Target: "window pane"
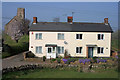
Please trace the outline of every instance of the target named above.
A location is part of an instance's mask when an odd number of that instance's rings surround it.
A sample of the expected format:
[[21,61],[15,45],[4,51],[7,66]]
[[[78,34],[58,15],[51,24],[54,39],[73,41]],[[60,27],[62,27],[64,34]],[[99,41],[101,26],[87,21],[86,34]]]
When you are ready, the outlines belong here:
[[78,51],[78,47],[76,47],[76,53],[80,53]]
[[79,39],[79,35],[77,33],[76,35],[76,39]]
[[39,46],[39,53],[42,53],[42,48],[43,47]]
[[82,47],[80,47],[80,53],[82,53]]
[[62,36],[62,39],[64,39],[64,34],[60,35]]
[[97,53],[100,53],[100,47],[97,48]]
[[82,39],[82,34],[80,34],[80,39]]
[[104,35],[102,33],[101,38],[102,39],[104,39]]
[[62,47],[62,53],[64,53],[64,47]]
[[60,55],[60,47],[57,47],[57,51]]
[[38,39],[38,34],[36,32],[36,39]]
[[60,37],[60,33],[58,33],[58,39],[62,39]]
[[100,40],[100,34],[98,34],[98,40]]
[[101,48],[101,53],[105,53],[103,52],[104,48]]
[[39,33],[39,39],[42,39],[42,33]]
[[51,48],[48,48],[48,53],[51,53]]
[[39,53],[38,47],[36,47],[36,53]]

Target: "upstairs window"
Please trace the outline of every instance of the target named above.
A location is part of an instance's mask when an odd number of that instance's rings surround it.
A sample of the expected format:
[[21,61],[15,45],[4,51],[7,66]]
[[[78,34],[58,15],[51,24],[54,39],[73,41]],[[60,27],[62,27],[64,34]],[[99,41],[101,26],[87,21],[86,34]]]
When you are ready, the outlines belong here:
[[80,53],[81,55],[82,51],[82,47],[76,47],[76,53]]
[[99,54],[103,54],[104,52],[104,48],[102,47],[98,47],[97,50],[98,55]]
[[76,34],[76,39],[82,39],[82,34]]
[[42,53],[42,46],[36,46],[36,53]]
[[58,54],[64,53],[64,47],[58,46],[57,48]]
[[58,40],[64,40],[64,33],[58,33]]
[[36,33],[35,36],[36,39],[42,39],[42,33]]
[[98,40],[103,40],[104,38],[104,34],[98,34]]

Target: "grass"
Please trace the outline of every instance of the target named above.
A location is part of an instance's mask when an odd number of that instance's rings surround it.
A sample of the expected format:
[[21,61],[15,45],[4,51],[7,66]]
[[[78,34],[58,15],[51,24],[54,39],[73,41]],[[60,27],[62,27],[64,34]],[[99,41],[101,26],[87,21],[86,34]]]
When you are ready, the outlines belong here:
[[[118,43],[120,43],[120,40],[116,39],[112,39],[111,46],[112,46],[112,50],[118,51],[119,47]],[[119,49],[119,51],[120,51],[120,50]]]
[[4,46],[4,50],[5,49],[2,55],[2,58],[4,58],[17,54],[28,50],[29,46],[29,36],[27,35],[22,36],[19,40],[17,44],[16,41],[15,41],[10,38],[11,37],[5,34],[3,34],[4,44],[8,46]]
[[3,75],[4,80],[6,78],[117,78],[118,76],[118,72],[110,69],[108,70],[99,70],[102,72],[97,72],[93,73],[89,72],[87,73],[79,72],[72,70],[67,70],[53,69],[40,69],[42,70],[38,69],[34,69],[36,70],[29,70],[23,71],[11,72]]

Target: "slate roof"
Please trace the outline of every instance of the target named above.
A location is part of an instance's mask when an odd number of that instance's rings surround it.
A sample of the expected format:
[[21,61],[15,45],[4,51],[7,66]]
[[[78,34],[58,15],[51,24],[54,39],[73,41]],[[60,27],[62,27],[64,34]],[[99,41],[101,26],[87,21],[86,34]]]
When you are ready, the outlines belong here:
[[106,25],[103,23],[87,23],[73,22],[73,24],[69,24],[68,22],[39,22],[36,24],[32,24],[29,29],[29,31],[50,31],[54,32],[52,31],[59,32],[112,32],[112,28],[111,28],[110,24]]

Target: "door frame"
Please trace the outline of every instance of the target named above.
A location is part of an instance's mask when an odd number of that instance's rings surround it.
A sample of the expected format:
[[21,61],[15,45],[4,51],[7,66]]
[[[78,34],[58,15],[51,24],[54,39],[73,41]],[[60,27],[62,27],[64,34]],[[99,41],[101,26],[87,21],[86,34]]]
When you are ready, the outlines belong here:
[[[47,52],[46,50],[46,55],[47,59],[54,58],[56,58],[56,47],[55,47],[50,46],[46,47]],[[48,48],[51,48],[51,53],[48,53]],[[53,53],[53,48],[55,48],[55,51]]]
[[[95,47],[88,47],[88,58],[93,58],[94,48]],[[92,54],[91,56],[89,55]]]

